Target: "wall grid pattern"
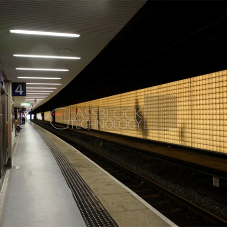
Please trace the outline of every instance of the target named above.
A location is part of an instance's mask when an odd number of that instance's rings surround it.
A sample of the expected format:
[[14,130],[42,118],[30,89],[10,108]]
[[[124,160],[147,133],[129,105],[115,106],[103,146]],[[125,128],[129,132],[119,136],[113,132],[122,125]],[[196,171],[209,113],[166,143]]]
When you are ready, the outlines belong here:
[[[142,138],[175,144],[214,151],[227,153],[227,70],[224,70],[178,81],[168,83],[129,92],[102,98],[56,109],[55,114],[55,121],[59,123],[68,124],[72,127],[86,127],[90,124],[92,129],[115,133],[135,137]],[[44,117],[50,113],[47,111]]]

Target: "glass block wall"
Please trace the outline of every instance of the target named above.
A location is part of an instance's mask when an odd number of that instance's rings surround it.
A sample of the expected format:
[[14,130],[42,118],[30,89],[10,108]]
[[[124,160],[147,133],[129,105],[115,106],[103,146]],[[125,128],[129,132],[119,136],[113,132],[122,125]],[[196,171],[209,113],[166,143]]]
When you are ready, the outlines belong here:
[[41,113],[37,113],[36,117],[38,120],[42,120],[42,116]]
[[53,121],[53,117],[51,115],[51,111],[46,111],[48,112],[44,112],[44,119],[45,121],[49,121],[52,122]]
[[110,132],[119,134],[182,145],[214,151],[227,153],[227,70],[217,72],[173,82],[156,86],[125,93],[77,104],[56,109],[55,118],[56,122],[68,124],[75,128],[86,128],[89,124],[92,129]]

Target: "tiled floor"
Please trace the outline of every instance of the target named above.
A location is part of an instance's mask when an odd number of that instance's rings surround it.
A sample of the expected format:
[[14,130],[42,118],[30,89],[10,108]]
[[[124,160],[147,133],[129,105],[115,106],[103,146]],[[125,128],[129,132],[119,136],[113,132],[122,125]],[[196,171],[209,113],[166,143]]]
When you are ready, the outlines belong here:
[[57,146],[73,165],[116,222],[120,227],[167,226],[176,226],[170,221],[149,205],[139,197],[94,163],[87,158],[76,149],[49,132],[32,123],[26,123],[21,131],[18,147],[14,161],[15,168],[10,170],[10,174],[8,187],[3,214],[1,226],[6,227],[43,226],[47,227],[52,226],[56,227],[85,226],[83,219],[63,176],[56,162],[49,149],[35,129],[37,128]]
[[26,123],[21,131],[18,147],[14,161],[14,166],[18,166],[19,169],[11,169],[10,174],[3,213],[1,227],[16,227],[35,226],[39,227],[44,226],[52,226],[56,227],[69,226],[86,226],[73,198],[72,194],[58,166],[49,149],[37,132],[29,123]]
[[[130,190],[124,186],[114,178],[107,173],[87,158],[76,149],[66,143],[51,133],[43,129],[42,128],[42,133],[52,141],[62,152],[74,166],[79,173],[95,194],[119,226],[126,227],[141,227],[146,226],[150,227],[163,226],[177,226],[170,221]],[[35,129],[36,127],[40,128],[40,126],[34,125]]]

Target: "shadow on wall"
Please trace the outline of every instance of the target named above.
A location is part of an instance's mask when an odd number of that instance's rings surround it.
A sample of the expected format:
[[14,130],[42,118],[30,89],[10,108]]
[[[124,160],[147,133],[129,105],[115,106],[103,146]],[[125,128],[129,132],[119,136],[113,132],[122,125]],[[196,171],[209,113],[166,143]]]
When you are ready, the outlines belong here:
[[184,143],[185,142],[187,142],[186,138],[187,140],[186,133],[186,129],[184,123],[182,123],[180,128],[179,129],[179,140]]
[[[100,121],[100,111],[98,106],[97,111],[97,122],[101,122]],[[100,130],[100,124],[98,123],[98,130]]]
[[136,99],[135,104],[135,118],[137,125],[138,125],[137,130],[138,131],[142,133],[142,137],[147,139],[148,133],[147,125],[145,117],[143,113],[143,108],[139,106],[138,101],[138,99]]

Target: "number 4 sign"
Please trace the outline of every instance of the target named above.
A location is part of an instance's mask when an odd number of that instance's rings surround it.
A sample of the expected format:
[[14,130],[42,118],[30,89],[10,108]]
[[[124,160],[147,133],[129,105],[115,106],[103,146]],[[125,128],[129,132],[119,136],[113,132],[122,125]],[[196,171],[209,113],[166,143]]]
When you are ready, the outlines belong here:
[[26,96],[26,83],[12,83],[12,96]]

